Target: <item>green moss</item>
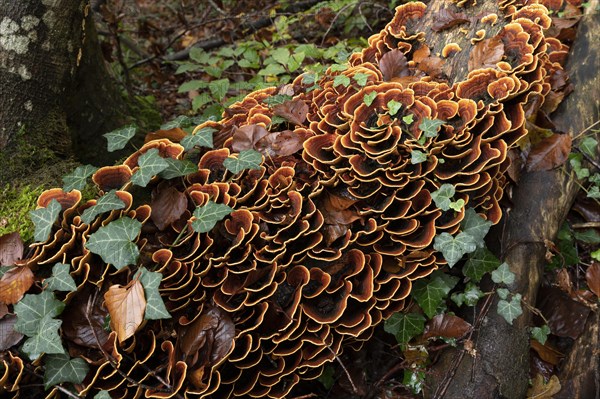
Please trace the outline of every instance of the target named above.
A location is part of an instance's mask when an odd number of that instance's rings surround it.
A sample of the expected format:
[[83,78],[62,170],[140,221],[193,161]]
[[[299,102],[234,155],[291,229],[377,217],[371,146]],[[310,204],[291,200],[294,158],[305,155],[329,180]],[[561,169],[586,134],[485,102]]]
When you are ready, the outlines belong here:
[[31,188],[30,186],[24,186],[19,189],[6,185],[0,189],[0,235],[2,235],[14,232],[19,232],[23,241],[28,242],[33,241],[34,227],[29,217],[29,211],[36,208],[37,199],[43,190],[42,187]]

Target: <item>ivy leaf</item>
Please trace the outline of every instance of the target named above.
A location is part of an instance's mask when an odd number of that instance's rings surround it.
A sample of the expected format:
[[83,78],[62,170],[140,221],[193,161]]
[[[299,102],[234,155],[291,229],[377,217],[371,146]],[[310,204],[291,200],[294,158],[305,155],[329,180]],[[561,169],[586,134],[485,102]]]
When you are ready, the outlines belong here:
[[[180,115],[174,119],[161,125],[160,130],[170,130],[176,128],[189,127],[192,123],[192,121],[190,117],[184,115]],[[190,88],[186,90],[185,91],[193,90]],[[197,87],[193,89],[195,90],[200,87]],[[207,83],[203,81],[202,81],[202,83]],[[201,87],[205,87],[206,86],[201,86]]]
[[551,331],[548,325],[544,325],[541,327],[536,327],[532,328],[531,332],[531,336],[543,345],[544,345],[547,339],[547,338]]
[[454,201],[449,204],[450,209],[452,209],[456,211],[456,212],[460,212],[465,204],[465,202],[463,199],[459,199],[456,201]]
[[503,299],[498,302],[497,309],[498,314],[502,316],[508,323],[512,325],[513,321],[522,314],[522,310],[520,302],[521,298],[521,294],[515,294],[511,299],[511,301],[509,302]]
[[353,75],[353,78],[357,83],[361,87],[366,85],[368,81],[368,79],[370,75],[363,73],[358,72]]
[[401,313],[394,313],[390,318],[385,321],[384,326],[385,331],[394,335],[399,343],[402,344],[408,343],[412,338],[423,333],[425,324],[425,318],[422,314],[412,313],[407,314]]
[[85,247],[92,252],[101,256],[105,263],[114,265],[118,270],[128,265],[136,263],[139,256],[139,250],[137,246],[133,241],[139,234],[141,229],[142,223],[134,219],[128,217],[124,217],[114,221],[105,226],[101,227],[94,233],[90,235]]
[[214,98],[221,102],[225,96],[229,88],[230,84],[229,80],[225,78],[226,79],[222,79],[211,81],[208,86],[210,91]]
[[510,271],[508,264],[504,262],[494,271],[493,271],[491,275],[492,279],[495,283],[500,284],[510,285],[514,282],[515,278],[515,274]]
[[191,224],[194,231],[200,233],[210,232],[215,225],[219,221],[231,213],[234,210],[225,204],[218,204],[214,202],[208,202],[206,205],[196,208],[193,214],[196,219]]
[[402,121],[408,125],[411,125],[414,121],[414,115],[412,114],[410,114],[402,117]]
[[427,159],[427,153],[417,150],[412,150],[411,153],[411,164],[418,164],[426,161]]
[[180,143],[187,152],[196,146],[201,147],[213,148],[213,134],[217,129],[210,127],[205,127],[200,129],[193,134],[187,136],[182,139]]
[[478,248],[481,248],[485,246],[484,239],[492,225],[492,222],[484,219],[476,213],[476,211],[472,208],[468,208],[465,213],[465,217],[461,223],[461,230],[472,237]]
[[144,315],[144,319],[148,320],[165,319],[171,318],[171,316],[166,308],[162,298],[160,295],[159,290],[160,283],[163,277],[162,273],[148,271],[147,269],[142,267],[140,270],[140,281],[143,287],[146,300],[146,306]]
[[100,390],[93,398],[94,399],[112,399],[108,391],[104,390]]
[[364,95],[363,97],[363,101],[367,106],[371,106],[374,100],[377,95],[377,91],[373,91],[369,93]]
[[581,144],[579,144],[579,148],[583,153],[592,158],[596,157],[596,150],[598,147],[598,141],[592,137],[587,137],[582,140],[581,139]]
[[33,360],[38,358],[42,353],[51,354],[60,354],[65,353],[65,351],[58,331],[62,323],[62,320],[55,319],[49,315],[45,315],[40,321],[36,332],[27,339],[23,345],[22,350]]
[[166,169],[168,167],[168,163],[159,154],[159,150],[156,148],[151,148],[138,158],[138,163],[139,169],[132,175],[131,180],[132,183],[145,188],[146,186],[154,176]]
[[589,198],[596,199],[600,199],[600,187],[596,186],[592,186],[588,191],[586,196]]
[[133,125],[112,131],[103,135],[107,140],[108,144],[106,149],[110,152],[122,149],[126,146],[129,141],[133,138],[137,131],[137,127]]
[[450,209],[451,199],[454,195],[455,191],[454,185],[446,183],[441,185],[438,190],[431,193],[431,197],[437,207],[441,209],[442,211],[446,211]]
[[431,318],[436,315],[436,311],[445,299],[450,291],[455,285],[458,280],[457,278],[447,279],[438,274],[427,280],[420,280],[415,282],[411,294],[428,317]]
[[350,79],[348,76],[344,75],[337,75],[334,79],[333,84],[334,86],[338,86],[341,85],[345,87],[348,87],[351,83]]
[[451,299],[454,302],[460,307],[464,304],[468,306],[475,306],[480,299],[486,295],[474,282],[468,282],[463,292],[457,293],[452,294]]
[[506,300],[508,297],[510,293],[510,292],[508,289],[504,288],[498,288],[496,291],[496,292],[500,298],[501,299]]
[[164,159],[168,165],[163,171],[159,173],[159,176],[165,179],[170,179],[191,174],[198,171],[198,165],[186,159],[182,160],[171,158],[164,158]]
[[474,252],[472,253],[463,267],[462,271],[465,276],[468,277],[475,282],[480,282],[482,278],[485,274],[497,269],[501,262],[497,257],[486,248],[479,248]]
[[322,374],[318,377],[318,381],[324,386],[326,390],[330,390],[333,386],[335,382],[334,378],[335,376],[335,370],[331,365],[327,365],[323,370]]
[[440,251],[448,263],[449,267],[453,266],[462,258],[464,254],[473,252],[477,247],[471,236],[463,232],[460,233],[455,237],[445,232],[435,237],[434,244],[434,249]]
[[56,199],[52,199],[46,208],[40,208],[29,212],[30,217],[35,227],[34,240],[38,242],[44,242],[49,238],[53,225],[56,221],[62,208],[60,204]]
[[83,223],[90,224],[96,217],[98,215],[109,211],[123,209],[127,205],[116,195],[116,190],[113,190],[108,193],[102,196],[97,200],[96,204],[84,210],[81,217]]
[[419,129],[423,132],[426,137],[436,137],[438,133],[438,131],[440,127],[444,122],[440,120],[436,119],[424,118],[422,122],[419,125]]
[[339,72],[344,71],[348,69],[348,65],[344,64],[332,64],[330,68],[332,72]]
[[77,287],[75,281],[69,272],[70,270],[70,265],[61,263],[56,263],[52,269],[52,276],[46,279],[45,281],[47,285],[46,289],[54,291],[64,291],[71,292],[75,291]]
[[89,370],[88,364],[82,358],[75,358],[71,359],[68,354],[56,354],[54,355],[48,355],[45,359],[45,364],[44,385],[46,390],[58,384],[66,382],[70,382],[74,384],[81,384]]
[[68,192],[73,190],[77,190],[82,191],[86,186],[88,177],[92,175],[98,168],[97,168],[92,165],[84,165],[78,167],[72,172],[66,175],[62,179],[64,184],[63,187],[63,191]]
[[51,318],[59,315],[64,310],[65,304],[55,298],[54,294],[50,291],[42,291],[42,293],[35,295],[29,294],[25,295],[23,299],[14,305],[14,310],[17,317],[17,321],[14,327],[17,331],[30,337],[36,335],[42,320],[46,316]]
[[[293,99],[293,97],[289,95],[283,94],[276,94],[278,95],[273,95],[268,97],[263,100],[264,103],[270,106],[273,106],[282,104]],[[309,83],[303,82],[306,84],[311,84]],[[308,76],[310,75],[306,75],[304,76]]]
[[387,105],[389,112],[390,115],[396,115],[401,108],[402,107],[402,103],[396,101],[392,99],[393,100],[388,101]]
[[236,174],[246,169],[259,169],[262,162],[262,155],[258,152],[251,149],[240,151],[237,157],[229,157],[224,160],[223,164],[227,170],[231,171],[232,173]]

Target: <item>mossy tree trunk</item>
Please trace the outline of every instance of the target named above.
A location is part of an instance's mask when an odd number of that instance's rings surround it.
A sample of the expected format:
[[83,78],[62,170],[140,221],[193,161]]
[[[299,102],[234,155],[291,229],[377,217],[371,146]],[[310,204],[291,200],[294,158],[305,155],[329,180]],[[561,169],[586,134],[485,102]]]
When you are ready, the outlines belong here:
[[30,0],[24,1],[0,0],[0,144],[0,183],[55,184],[58,178],[71,166],[68,160],[75,158],[82,162],[105,163],[111,160],[104,151],[102,134],[127,122],[127,115],[131,109],[108,75],[101,56],[87,0]]

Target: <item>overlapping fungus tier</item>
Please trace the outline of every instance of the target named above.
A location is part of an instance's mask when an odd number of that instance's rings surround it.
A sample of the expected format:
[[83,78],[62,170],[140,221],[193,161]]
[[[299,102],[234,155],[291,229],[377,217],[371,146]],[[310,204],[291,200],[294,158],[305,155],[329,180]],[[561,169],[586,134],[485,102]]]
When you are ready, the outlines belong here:
[[[551,25],[544,6],[535,3],[520,8],[505,3],[509,21],[495,38],[504,44],[504,56],[495,64],[471,70],[465,80],[451,86],[416,69],[415,52],[422,47],[423,32],[413,32],[414,22],[427,12],[424,3],[412,2],[398,7],[394,19],[379,33],[369,38],[369,47],[351,56],[347,70],[329,70],[312,91],[300,77],[283,91],[308,107],[306,120],[287,123],[286,129],[303,143],[294,153],[281,155],[268,146],[257,147],[265,156],[260,168],[233,174],[222,165],[239,145],[237,137],[251,131],[250,146],[281,126],[267,100],[281,92],[274,87],[254,92],[228,109],[220,122],[207,122],[197,128],[213,127],[216,149],[199,154],[198,171],[181,179],[154,178],[150,184],[151,196],[130,184],[141,154],[155,148],[163,158],[180,159],[187,155],[182,146],[165,139],[150,141],[120,165],[101,168],[92,178],[102,193],[113,190],[126,207],[100,215],[88,225],[80,217],[96,200],[81,203],[80,192],[46,191],[38,201],[40,207],[56,198],[63,208],[60,224],[47,242],[38,244],[28,264],[38,269],[58,262],[69,263],[79,289],[64,298],[63,334],[71,355],[85,358],[92,368],[83,383],[83,395],[107,389],[113,398],[138,396],[165,398],[181,393],[185,398],[285,397],[300,379],[313,379],[346,347],[358,348],[380,321],[403,309],[413,282],[447,263],[431,244],[440,232],[457,233],[465,211],[440,211],[430,194],[446,182],[456,187],[455,198],[496,224],[502,215],[498,203],[506,183],[507,150],[525,135],[525,117],[534,114],[560,85],[565,48],[557,39],[546,40],[542,31]],[[107,314],[101,299],[110,284],[126,284],[133,277],[128,267],[116,272],[84,246],[91,233],[124,215],[139,221],[143,226],[136,243],[141,252],[139,265],[162,273],[160,293],[173,319],[147,322],[133,337],[121,343],[102,327]],[[190,225],[194,209],[211,201],[229,206],[235,210],[208,233],[195,233]],[[10,355],[0,381],[11,390],[25,382],[22,359]],[[386,70],[381,60],[389,53],[406,64],[399,75]],[[180,208],[175,217],[166,220],[155,217],[159,210],[174,203]],[[423,132],[421,122],[438,119],[443,122],[435,134]],[[416,151],[427,154],[427,161],[413,163],[410,156]],[[339,74],[348,77],[351,84],[336,84]]]

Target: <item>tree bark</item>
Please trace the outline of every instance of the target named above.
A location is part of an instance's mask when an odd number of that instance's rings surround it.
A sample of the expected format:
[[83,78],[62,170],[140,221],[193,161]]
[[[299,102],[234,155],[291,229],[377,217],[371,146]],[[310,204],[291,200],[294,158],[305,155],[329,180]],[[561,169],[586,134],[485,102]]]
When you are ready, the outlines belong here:
[[[463,354],[460,349],[448,350],[442,354],[431,375],[429,397],[440,398],[526,398],[529,375],[529,328],[532,314],[530,310],[524,305],[522,315],[510,325],[495,311],[498,298],[495,298],[479,329],[474,335],[475,357]],[[544,241],[554,239],[570,208],[579,188],[569,165],[554,170],[528,173],[523,175],[514,189],[512,201],[514,206],[505,216],[503,224],[496,229],[496,235],[499,239],[502,258],[516,275],[515,281],[509,288],[512,293],[520,293],[525,303],[534,307],[544,265],[546,249]],[[600,44],[593,36],[600,28],[598,14],[588,13],[580,22],[576,42],[572,48],[567,70],[575,90],[561,105],[552,117],[557,129],[574,137],[599,119],[598,96],[600,88],[598,57],[600,50]],[[582,358],[587,352],[582,350],[574,361],[587,362],[590,358]],[[595,12],[597,1],[587,9]]]

